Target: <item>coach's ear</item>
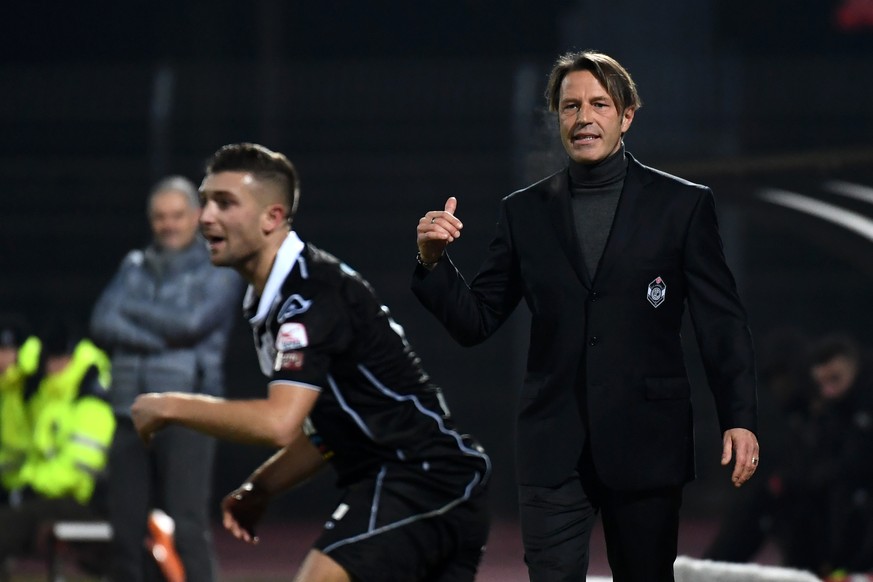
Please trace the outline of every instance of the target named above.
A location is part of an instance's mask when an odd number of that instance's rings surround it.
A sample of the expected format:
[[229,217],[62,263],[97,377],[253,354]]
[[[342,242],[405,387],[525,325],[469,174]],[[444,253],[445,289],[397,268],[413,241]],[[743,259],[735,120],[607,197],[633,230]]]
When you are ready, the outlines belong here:
[[286,208],[280,204],[271,204],[265,208],[261,221],[262,225],[262,229],[265,234],[269,234],[280,228],[282,228],[288,225]]
[[635,110],[633,107],[627,107],[622,115],[621,122],[621,134],[624,135],[629,129],[632,123],[634,118]]

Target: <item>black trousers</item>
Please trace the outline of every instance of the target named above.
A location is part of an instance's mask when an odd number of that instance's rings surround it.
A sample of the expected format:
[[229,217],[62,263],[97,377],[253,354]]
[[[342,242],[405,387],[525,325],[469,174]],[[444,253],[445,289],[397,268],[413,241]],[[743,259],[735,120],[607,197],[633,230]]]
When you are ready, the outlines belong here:
[[147,531],[147,518],[151,508],[162,508],[175,522],[175,545],[186,570],[187,580],[194,582],[210,582],[216,578],[215,563],[208,508],[211,498],[212,471],[216,445],[215,439],[182,427],[170,426],[157,433],[147,449],[138,436],[130,418],[120,417],[110,452],[109,505],[109,518],[114,530],[111,577],[114,582],[140,582],[160,579],[154,560],[147,557],[143,544]]
[[602,485],[589,461],[557,487],[519,486],[520,515],[526,562],[531,582],[584,582],[588,570],[590,536],[598,514],[602,514],[609,563],[615,582],[673,582],[673,566],[677,552],[678,526],[682,492],[682,486],[653,490],[628,492],[612,490]]

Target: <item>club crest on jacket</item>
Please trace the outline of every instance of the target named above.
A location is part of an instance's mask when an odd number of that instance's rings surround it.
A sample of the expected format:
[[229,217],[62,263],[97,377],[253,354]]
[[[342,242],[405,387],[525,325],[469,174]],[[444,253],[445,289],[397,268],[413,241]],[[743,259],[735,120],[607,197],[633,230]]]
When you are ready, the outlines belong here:
[[651,305],[656,308],[660,306],[665,299],[666,293],[666,285],[662,278],[659,276],[648,285],[647,298]]

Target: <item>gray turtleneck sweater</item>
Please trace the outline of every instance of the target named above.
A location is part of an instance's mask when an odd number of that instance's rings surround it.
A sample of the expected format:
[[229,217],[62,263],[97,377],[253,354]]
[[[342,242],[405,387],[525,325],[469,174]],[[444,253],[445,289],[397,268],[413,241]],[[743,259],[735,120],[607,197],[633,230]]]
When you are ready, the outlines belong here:
[[623,144],[618,152],[599,162],[591,165],[583,165],[570,160],[569,169],[571,201],[577,236],[589,275],[594,278],[610,232],[626,174],[627,163]]

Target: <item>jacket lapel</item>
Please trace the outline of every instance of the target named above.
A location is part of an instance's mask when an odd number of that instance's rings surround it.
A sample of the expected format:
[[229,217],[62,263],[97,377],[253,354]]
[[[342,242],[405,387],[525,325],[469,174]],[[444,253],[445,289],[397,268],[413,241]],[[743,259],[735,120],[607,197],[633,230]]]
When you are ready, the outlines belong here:
[[644,175],[641,164],[634,159],[630,154],[626,154],[628,158],[628,169],[620,198],[608,239],[595,276],[595,281],[601,281],[606,277],[634,234],[643,222],[645,217],[641,216],[641,199],[645,185]]
[[591,288],[591,278],[587,270],[577,237],[570,199],[568,170],[566,169],[555,174],[548,184],[549,191],[548,195],[549,215],[562,248],[579,279],[586,288]]

